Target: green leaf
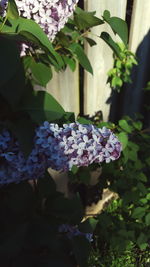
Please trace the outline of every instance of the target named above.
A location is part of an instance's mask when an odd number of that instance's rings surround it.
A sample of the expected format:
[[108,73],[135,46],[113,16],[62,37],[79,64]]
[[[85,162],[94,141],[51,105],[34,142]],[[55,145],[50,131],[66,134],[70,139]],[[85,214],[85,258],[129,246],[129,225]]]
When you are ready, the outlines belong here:
[[77,6],[76,11],[74,17],[75,22],[77,26],[79,29],[80,30],[87,29],[85,28],[90,28],[95,26],[100,25],[104,23],[103,20],[99,19],[98,17],[94,16],[94,13],[92,12],[87,12],[83,10],[78,7]]
[[129,150],[127,146],[126,146],[124,150],[123,148],[123,154],[124,158],[123,159],[124,163],[128,163],[127,162],[129,159]]
[[137,152],[134,150],[129,150],[128,153],[129,159],[135,162],[136,162],[138,158],[137,157]]
[[75,174],[77,173],[79,168],[77,166],[73,165],[71,169],[71,171],[74,175]]
[[139,244],[140,249],[143,250],[144,250],[149,246],[148,243],[141,243],[143,244]]
[[79,117],[77,120],[79,123],[84,124],[91,124],[94,123],[90,120],[83,117]]
[[1,90],[3,85],[13,77],[16,72],[16,70],[19,66],[20,64],[20,60],[18,50],[16,45],[15,42],[12,41],[8,39],[4,38],[1,37],[0,42],[0,59],[1,64],[0,79],[0,90]]
[[94,46],[97,44],[93,39],[87,37],[84,38],[92,48]]
[[19,68],[16,69],[16,72],[14,76],[1,88],[0,89],[1,93],[10,105],[11,106],[13,110],[17,110],[16,109],[20,102],[22,98],[25,88],[25,80],[23,68],[21,64],[20,64]]
[[53,65],[59,69],[64,65],[64,63],[61,57],[55,50],[52,45],[47,36],[41,28],[36,22],[32,20],[20,17],[17,19],[13,19],[15,20],[9,19],[9,24],[4,26],[2,30],[3,33],[8,33],[12,35],[13,34],[20,36],[22,38],[22,42],[24,40],[33,43],[41,48],[46,52],[47,52],[49,56],[51,61],[52,61]]
[[22,58],[22,62],[24,67],[25,72],[29,69],[32,62],[32,57],[30,56],[25,56]]
[[150,193],[148,193],[146,197],[149,201],[150,199]]
[[91,64],[84,51],[82,47],[80,47],[82,46],[76,43],[73,44],[69,46],[71,47],[69,47],[70,49],[73,53],[74,54],[76,55],[79,61],[79,62],[83,68],[92,74],[93,74],[93,70]]
[[88,185],[90,183],[91,177],[91,173],[90,173],[88,168],[84,168],[79,174],[78,176],[78,180],[82,183],[86,185]]
[[111,86],[115,88],[116,87],[120,87],[124,84],[123,83],[120,77],[116,76],[114,77],[113,78],[111,84]]
[[120,48],[117,43],[114,42],[114,41],[108,33],[104,32],[102,32],[100,36],[100,38],[104,40],[113,51],[116,55],[117,56],[121,59],[121,55],[120,52],[121,52]]
[[115,128],[115,124],[110,122],[101,122],[98,124],[98,128],[101,128],[105,126],[106,127],[110,129],[114,129]]
[[22,119],[16,120],[11,123],[8,125],[10,130],[12,130],[15,136],[17,137],[21,151],[24,153],[25,157],[27,157],[31,151],[33,146],[33,140],[35,133],[35,126],[32,121],[28,120],[30,119],[23,118]]
[[69,46],[70,40],[68,36],[62,31],[61,31],[57,33],[57,37],[59,41],[59,43],[62,45],[60,46],[64,46],[66,48]]
[[49,213],[53,215],[54,216],[61,218],[63,220],[67,221],[68,223],[76,225],[76,224],[80,223],[83,217],[83,209],[81,201],[79,197],[77,196],[72,197],[74,198],[68,199],[62,196],[61,196],[54,199],[53,199],[50,197],[47,201],[47,207],[49,211]]
[[139,245],[141,249],[145,249],[147,240],[148,240],[148,236],[146,235],[144,234],[146,233],[141,232],[137,240],[137,244]]
[[42,198],[46,198],[53,195],[54,193],[55,195],[56,189],[56,185],[54,181],[48,172],[46,172],[43,178],[38,179],[37,183],[37,187],[40,195]]
[[150,158],[149,156],[146,160],[147,165],[150,166]]
[[[134,167],[135,165],[135,169],[141,171],[141,170],[143,166],[142,161],[138,159],[137,158],[137,162],[136,160]],[[145,178],[147,179],[146,176]],[[142,177],[141,180],[142,182]],[[144,180],[143,179],[143,181],[144,181]],[[146,181],[146,180],[145,179],[145,181]]]
[[35,92],[31,92],[28,96],[28,94],[25,96],[23,101],[20,106],[20,110],[27,112],[36,123],[40,124],[45,121],[55,121],[63,117],[65,113],[64,109],[61,106],[50,94],[44,91],[37,91]]
[[133,122],[133,127],[138,130],[140,131],[142,128],[142,122],[140,121],[136,121],[138,122]]
[[76,67],[76,62],[73,58],[69,58],[69,57],[63,55],[62,57],[65,63],[69,66],[72,71],[75,71]]
[[120,18],[116,17],[112,17],[108,20],[110,21],[108,22],[110,26],[114,32],[115,33],[119,36],[124,43],[126,45],[127,45],[128,39],[128,30],[127,23],[123,20]]
[[126,120],[119,120],[119,126],[128,133],[131,133],[132,132],[132,128],[128,123]]
[[139,145],[131,141],[130,142],[129,140],[128,145],[130,148],[132,150],[137,152],[139,149]]
[[98,222],[98,220],[94,218],[89,218],[88,220],[90,225],[92,229],[92,231],[94,231]]
[[110,16],[111,16],[109,11],[107,10],[105,10],[103,14],[103,17],[106,22],[108,22],[110,18]]
[[75,114],[72,112],[66,112],[64,116],[64,123],[68,123],[75,122]]
[[6,202],[9,208],[14,216],[14,220],[16,219],[15,216],[20,217],[21,217],[25,214],[31,214],[31,211],[33,211],[34,205],[34,200],[35,202],[34,196],[33,189],[31,185],[27,182],[23,182],[18,184],[12,185],[11,189],[7,195]]
[[139,182],[137,185],[137,187],[144,196],[147,194],[147,190],[143,183]]
[[140,174],[139,172],[139,177],[140,181],[145,182],[147,182],[147,178],[145,174],[142,172]]
[[148,200],[145,198],[141,198],[140,201],[141,204],[143,205],[147,204]]
[[17,6],[14,0],[10,0],[8,1],[7,12],[7,17],[13,19],[18,19],[19,15],[19,13],[17,7]]
[[52,73],[51,68],[42,63],[38,63],[33,60],[32,61],[30,67],[31,70],[36,83],[44,87],[46,87],[47,84],[52,77]]
[[23,67],[21,63],[17,47],[15,42],[5,38],[1,38],[0,43],[0,56],[1,62],[0,83],[0,93],[7,101],[10,104],[13,109],[15,109],[21,98],[23,94],[23,92],[25,88],[25,79]]
[[103,17],[105,21],[109,24],[114,33],[118,35],[124,43],[126,45],[127,45],[128,39],[128,29],[126,21],[125,21],[122,19],[118,17],[112,17],[110,16],[110,12],[107,10],[105,10],[103,14]]
[[87,262],[90,254],[91,248],[91,246],[88,240],[83,236],[77,236],[73,238],[72,243],[73,248],[73,252],[78,263],[80,267],[87,267],[88,265],[88,263]]
[[134,209],[132,214],[132,218],[139,219],[141,219],[145,214],[145,208],[143,207],[138,207]]
[[149,226],[150,224],[150,213],[146,215],[145,220],[146,225]]
[[122,132],[118,134],[118,138],[122,145],[123,151],[125,149],[128,143],[128,135],[126,133]]

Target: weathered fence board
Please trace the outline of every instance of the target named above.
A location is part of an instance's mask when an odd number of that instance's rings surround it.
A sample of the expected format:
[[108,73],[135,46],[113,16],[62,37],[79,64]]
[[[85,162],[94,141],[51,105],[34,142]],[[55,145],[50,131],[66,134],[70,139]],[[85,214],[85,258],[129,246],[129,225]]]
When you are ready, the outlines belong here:
[[143,105],[143,101],[144,91],[142,90],[146,85],[147,82],[150,81],[150,70],[149,66],[150,54],[150,1],[146,0],[134,0],[134,1],[131,24],[130,34],[129,47],[132,52],[136,53],[139,65],[133,69],[132,74],[132,79],[133,83],[127,86],[126,91],[123,110],[123,113],[133,116],[135,112],[139,112],[142,111]]
[[78,65],[77,68],[75,72],[73,72],[68,68],[63,72],[58,72],[60,73],[53,72],[53,77],[52,79],[47,86],[47,91],[54,96],[57,101],[62,105],[65,110],[65,111],[69,111],[73,112],[77,115],[79,112],[79,84],[78,69]]
[[[95,114],[93,113],[101,109],[103,113],[104,120],[107,120],[108,118],[110,106],[106,102],[110,95],[111,89],[106,83],[107,79],[107,73],[110,68],[112,68],[113,62],[112,52],[110,48],[105,44],[103,40],[95,36],[94,38],[97,43],[98,44],[91,49],[87,44],[85,47],[86,52],[88,56],[93,67],[94,73],[93,77],[90,73],[85,72],[84,87],[84,110],[85,114]],[[117,1],[115,0],[85,0],[85,9],[88,11],[96,11],[96,15],[100,18],[105,10],[109,10],[112,16],[117,16],[124,19],[125,17],[127,0],[121,0]],[[112,37],[112,32],[108,25],[99,25],[101,26],[94,27],[91,32],[93,36],[96,35],[100,36],[101,31],[105,31],[110,32]]]
[[134,0],[131,25],[130,33],[129,48],[130,48],[132,52],[136,52],[137,49],[139,45],[143,40],[146,35],[147,35],[149,30],[150,30],[150,1],[144,0]]

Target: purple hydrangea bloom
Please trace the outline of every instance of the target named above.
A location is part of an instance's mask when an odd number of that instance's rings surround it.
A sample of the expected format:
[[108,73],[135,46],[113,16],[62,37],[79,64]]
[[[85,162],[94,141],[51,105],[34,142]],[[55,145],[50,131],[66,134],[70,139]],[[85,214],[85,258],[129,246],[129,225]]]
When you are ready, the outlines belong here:
[[116,136],[108,129],[104,127],[100,129],[92,125],[83,125],[77,122],[68,124],[64,124],[61,128],[56,124],[50,123],[46,121],[41,126],[36,129],[33,149],[26,160],[23,153],[20,149],[18,141],[16,139],[9,131],[5,130],[0,134],[0,184],[7,184],[13,182],[17,183],[29,179],[36,179],[44,176],[45,171],[50,167],[56,170],[65,171],[71,170],[74,165],[78,167],[83,166],[87,166],[93,163],[93,162],[100,163],[104,161],[107,163],[111,161],[119,158],[121,151],[121,145]]
[[[21,16],[30,19],[32,19],[39,24],[46,34],[51,41],[54,39],[58,31],[63,28],[68,19],[72,14],[79,0],[16,0],[16,2],[19,12]],[[2,9],[1,13],[3,14],[6,7],[6,2],[7,4],[8,0],[1,0],[0,3],[1,9]]]
[[58,229],[59,233],[66,233],[67,237],[70,239],[71,239],[76,236],[83,236],[90,242],[94,241],[93,240],[93,234],[91,233],[84,233],[80,231],[79,230],[77,226],[72,226],[68,224],[63,224],[61,225],[60,225]]

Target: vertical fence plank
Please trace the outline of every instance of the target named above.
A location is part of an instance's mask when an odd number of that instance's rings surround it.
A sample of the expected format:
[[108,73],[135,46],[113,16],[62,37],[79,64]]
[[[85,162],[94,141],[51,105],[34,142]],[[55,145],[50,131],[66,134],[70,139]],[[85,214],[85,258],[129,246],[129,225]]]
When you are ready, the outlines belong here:
[[[52,79],[47,86],[47,91],[54,96],[57,101],[62,105],[65,110],[65,111],[74,112],[76,116],[77,115],[79,114],[79,76],[78,65],[74,73],[68,68],[63,72],[58,72],[60,73],[53,72],[53,77]],[[57,186],[57,190],[64,193],[66,197],[67,195],[68,197],[68,178],[67,173],[64,173],[50,169],[49,168],[49,172],[52,177],[55,181]]]
[[139,45],[143,40],[144,38],[148,33],[150,29],[150,1],[145,0],[139,1],[141,0],[134,0],[133,10],[132,14],[131,27],[130,33],[129,48],[135,53]]
[[67,111],[73,112],[77,115],[79,112],[79,79],[78,66],[75,71],[76,72],[72,72],[68,67],[65,71],[59,73],[53,72],[53,77],[52,79],[47,86],[47,91],[54,96],[57,101],[62,105],[66,112]]
[[143,108],[143,103],[144,93],[143,89],[148,81],[150,81],[150,71],[149,67],[150,53],[150,1],[144,0],[134,0],[133,10],[132,15],[130,35],[129,47],[132,52],[136,53],[137,58],[138,62],[138,66],[133,68],[132,75],[132,84],[127,85],[125,94],[125,98],[123,108],[123,113],[128,115],[133,116],[135,112],[141,112]]
[[[107,120],[108,118],[110,107],[106,102],[110,95],[111,90],[108,84],[106,84],[107,80],[107,73],[109,69],[113,67],[113,61],[112,52],[110,48],[104,43],[104,41],[97,37],[93,37],[98,44],[91,49],[87,44],[85,47],[86,52],[88,56],[93,67],[94,74],[93,76],[86,72],[85,71],[84,86],[84,110],[85,114],[95,114],[93,113],[99,110],[102,110],[104,120]],[[124,19],[125,17],[127,0],[121,0],[117,1],[115,0],[85,0],[85,9],[88,11],[96,11],[96,15],[100,18],[105,10],[109,10],[112,16],[117,16]],[[104,31],[110,32],[112,37],[113,33],[108,25],[99,25],[101,26],[94,27],[91,32],[93,36],[96,35],[100,36],[101,32]]]

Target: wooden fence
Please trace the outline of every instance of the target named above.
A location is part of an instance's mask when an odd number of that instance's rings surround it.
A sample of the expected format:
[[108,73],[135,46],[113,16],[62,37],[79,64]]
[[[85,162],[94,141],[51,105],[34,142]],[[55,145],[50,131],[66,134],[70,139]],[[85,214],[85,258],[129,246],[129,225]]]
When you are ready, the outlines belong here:
[[[95,36],[100,34],[103,31],[110,31],[113,35],[108,25],[101,25],[92,29],[92,33],[98,45],[92,48],[85,44],[85,50],[92,64],[94,72],[93,76],[85,71],[84,76],[84,100],[83,105],[85,114],[91,114],[102,109],[104,120],[108,119],[110,109],[110,105],[106,103],[111,91],[110,87],[106,84],[107,78],[107,71],[112,68],[113,62],[112,51],[101,39]],[[80,101],[79,96],[79,74],[78,69],[73,73],[68,69],[64,72],[57,74],[55,73],[53,78],[48,85],[47,89],[62,105],[66,111],[72,111],[78,114],[79,112]],[[137,51],[144,39],[148,34],[150,23],[149,17],[150,13],[150,0],[134,0],[133,4],[130,35],[130,48],[133,52]],[[130,99],[130,104],[138,111],[141,101],[141,88],[143,88],[147,79],[144,75],[143,68],[148,67],[148,63],[146,59],[150,50],[150,41],[148,37],[142,49],[142,53],[139,57],[141,69],[137,68],[134,72],[133,84],[127,88],[126,99],[123,104],[125,113],[129,107],[128,102]],[[91,11],[96,10],[96,15],[100,18],[102,15],[104,10],[109,10],[112,15],[125,19],[127,6],[127,0],[84,0],[84,4],[85,10]],[[132,96],[131,98],[128,93],[132,90],[130,87],[134,88]]]

